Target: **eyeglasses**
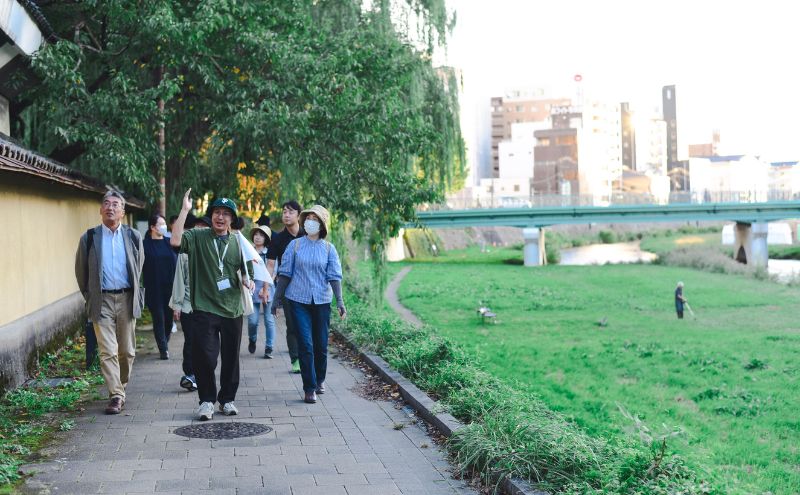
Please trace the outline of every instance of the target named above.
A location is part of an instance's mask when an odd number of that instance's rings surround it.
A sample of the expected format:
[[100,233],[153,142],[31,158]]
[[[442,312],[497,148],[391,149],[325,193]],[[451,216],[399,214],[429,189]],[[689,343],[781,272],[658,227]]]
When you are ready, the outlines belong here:
[[114,210],[124,209],[124,207],[121,203],[117,202],[111,202],[105,201],[107,202],[103,202],[103,207],[109,209],[116,209]]

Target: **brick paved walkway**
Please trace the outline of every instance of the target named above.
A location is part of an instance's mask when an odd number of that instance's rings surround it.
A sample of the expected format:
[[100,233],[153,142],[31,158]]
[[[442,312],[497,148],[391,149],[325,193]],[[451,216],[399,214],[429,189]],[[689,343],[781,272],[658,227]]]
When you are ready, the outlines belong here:
[[[403,410],[397,410],[391,402],[365,400],[352,389],[365,378],[359,370],[330,358],[326,392],[314,406],[302,403],[300,375],[291,374],[280,317],[275,359],[269,360],[247,353],[247,333],[245,328],[241,355],[241,381],[236,400],[241,415],[228,418],[216,413],[213,421],[262,422],[275,430],[266,435],[230,440],[189,439],[171,433],[175,428],[194,423],[197,395],[180,389],[182,332],[175,333],[170,344],[172,360],[160,361],[151,340],[138,353],[123,415],[113,416],[102,414],[106,400],[91,403],[71,431],[60,435],[50,457],[40,464],[24,466],[24,472],[36,472],[23,486],[25,493],[74,494],[105,493],[183,493],[332,495],[343,494],[471,494],[476,492],[450,476],[451,467],[440,450]],[[263,352],[263,327],[260,331],[259,351]],[[394,429],[401,422],[405,428]]]

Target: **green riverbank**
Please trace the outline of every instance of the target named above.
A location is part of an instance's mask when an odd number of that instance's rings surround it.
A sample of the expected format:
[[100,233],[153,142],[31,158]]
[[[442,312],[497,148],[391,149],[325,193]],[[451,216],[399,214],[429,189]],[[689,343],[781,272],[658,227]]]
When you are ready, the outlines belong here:
[[[795,416],[800,404],[800,326],[792,310],[800,291],[766,281],[668,266],[630,265],[570,267],[552,266],[529,269],[503,264],[501,260],[521,256],[520,250],[502,249],[483,254],[474,249],[452,252],[428,262],[417,262],[399,289],[401,302],[448,338],[463,346],[486,371],[517,388],[537,396],[595,436],[630,435],[636,423],[622,413],[622,409],[642,420],[655,434],[683,432],[668,440],[672,448],[710,469],[726,483],[727,493],[796,493],[800,482],[800,423]],[[678,279],[686,283],[686,294],[698,318],[680,321],[675,318],[672,292]],[[475,314],[480,300],[485,301],[498,313],[499,325],[482,325]]]

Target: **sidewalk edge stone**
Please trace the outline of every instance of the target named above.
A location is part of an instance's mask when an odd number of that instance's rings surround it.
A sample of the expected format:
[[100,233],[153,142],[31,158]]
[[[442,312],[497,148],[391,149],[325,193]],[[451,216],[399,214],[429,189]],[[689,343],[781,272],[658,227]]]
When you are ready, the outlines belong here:
[[[401,395],[425,421],[433,425],[445,436],[449,438],[452,434],[465,426],[465,425],[448,413],[435,413],[436,402],[388,364],[385,360],[376,355],[363,352],[354,342],[335,328],[331,328],[331,332],[343,341],[345,345],[355,351],[364,362],[380,375],[385,382],[397,386]],[[550,493],[535,489],[530,483],[522,479],[506,477],[501,483],[502,492],[508,495],[550,495]]]

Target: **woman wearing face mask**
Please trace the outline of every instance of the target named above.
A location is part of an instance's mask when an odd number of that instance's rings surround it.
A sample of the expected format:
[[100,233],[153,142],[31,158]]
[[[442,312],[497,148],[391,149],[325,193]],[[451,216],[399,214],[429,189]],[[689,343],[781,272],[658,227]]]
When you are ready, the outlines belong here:
[[286,311],[292,311],[297,327],[298,348],[305,403],[316,403],[317,395],[325,392],[328,334],[332,301],[335,296],[340,317],[344,318],[346,314],[341,292],[342,270],[338,254],[334,246],[326,240],[330,215],[324,207],[317,205],[300,213],[300,223],[307,234],[288,243],[279,268],[273,313],[282,302],[286,304]]
[[149,230],[143,241],[145,259],[142,273],[142,277],[145,288],[145,303],[152,316],[154,336],[159,350],[161,359],[169,359],[168,344],[171,332],[167,325],[172,325],[173,311],[169,305],[176,266],[177,255],[171,246],[169,239],[165,237],[167,230],[165,218],[159,214],[153,214],[149,220]]

